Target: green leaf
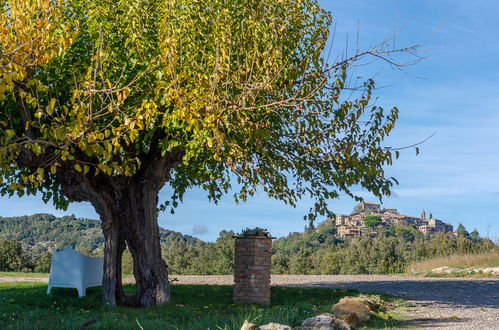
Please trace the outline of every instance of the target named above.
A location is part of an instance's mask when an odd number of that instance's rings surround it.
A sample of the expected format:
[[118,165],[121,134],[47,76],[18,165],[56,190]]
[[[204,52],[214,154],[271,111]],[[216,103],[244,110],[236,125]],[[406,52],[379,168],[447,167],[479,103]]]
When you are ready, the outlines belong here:
[[77,172],[82,172],[82,168],[81,167],[77,162],[74,166],[75,170],[79,171]]

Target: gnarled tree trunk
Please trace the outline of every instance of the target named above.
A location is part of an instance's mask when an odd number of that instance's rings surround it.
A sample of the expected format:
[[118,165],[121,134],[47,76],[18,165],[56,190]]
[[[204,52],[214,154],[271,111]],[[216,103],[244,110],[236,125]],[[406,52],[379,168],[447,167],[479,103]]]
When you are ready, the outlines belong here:
[[[125,234],[127,244],[134,261],[134,274],[137,286],[137,291],[135,297],[135,303],[141,306],[153,306],[160,305],[167,302],[170,296],[167,270],[166,265],[161,257],[160,238],[156,214],[157,210],[156,205],[156,195],[151,195],[146,191],[144,196],[141,194],[133,194],[136,199],[135,209],[130,211],[130,215],[127,219]],[[138,204],[142,199],[143,205]]]

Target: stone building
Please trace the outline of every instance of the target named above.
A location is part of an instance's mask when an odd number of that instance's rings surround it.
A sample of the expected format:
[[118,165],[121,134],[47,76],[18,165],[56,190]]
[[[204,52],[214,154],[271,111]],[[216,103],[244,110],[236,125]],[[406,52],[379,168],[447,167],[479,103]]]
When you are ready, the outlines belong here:
[[346,237],[359,236],[361,233],[361,228],[354,227],[350,226],[341,226],[339,227],[338,228],[338,235],[340,235],[342,237]]
[[[433,234],[437,232],[453,232],[453,226],[440,220],[432,218],[426,220],[426,211],[423,209],[420,217],[416,217],[399,214],[398,209],[388,208],[382,208],[380,204],[363,202],[356,205],[352,214],[348,215],[337,214],[335,219],[328,219],[323,223],[329,223],[333,222],[337,227],[338,233],[341,237],[346,237],[357,236],[367,229],[364,225],[363,218],[368,215],[379,216],[382,221],[382,226],[387,227],[391,225],[406,226],[413,226],[425,234]],[[377,230],[368,232],[375,235]]]
[[362,202],[358,204],[357,204],[355,208],[353,213],[364,213],[362,214],[369,213],[376,213],[380,211],[381,204],[366,202]]

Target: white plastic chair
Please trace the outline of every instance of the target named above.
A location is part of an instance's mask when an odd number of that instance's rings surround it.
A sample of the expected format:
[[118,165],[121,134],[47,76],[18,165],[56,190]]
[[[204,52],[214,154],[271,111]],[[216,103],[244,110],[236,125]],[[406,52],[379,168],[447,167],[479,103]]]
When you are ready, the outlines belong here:
[[53,251],[52,260],[48,285],[47,294],[50,294],[52,287],[75,288],[78,290],[79,297],[84,297],[86,293],[86,288],[96,286],[102,285],[103,269],[103,257],[92,257],[86,256],[74,249],[66,248],[65,249]]

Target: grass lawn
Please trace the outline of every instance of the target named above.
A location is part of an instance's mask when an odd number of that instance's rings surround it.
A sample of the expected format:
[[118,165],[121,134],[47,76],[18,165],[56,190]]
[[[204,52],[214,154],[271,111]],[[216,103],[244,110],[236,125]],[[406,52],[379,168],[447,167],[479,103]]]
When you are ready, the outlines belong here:
[[[249,320],[259,325],[274,322],[295,326],[300,325],[303,320],[322,312],[331,312],[331,307],[342,297],[348,295],[357,295],[358,291],[317,288],[310,289],[277,287],[272,287],[272,304],[268,306],[250,305],[252,304],[236,305],[232,303],[232,286],[200,285],[171,285],[171,301],[168,305],[150,309],[132,308],[108,308],[102,305],[100,287],[88,288],[86,297],[79,299],[75,289],[52,288],[52,295],[45,295],[47,287],[45,283],[20,282],[0,282],[0,329],[79,329],[81,325],[90,320],[97,320],[87,329],[140,329],[139,324],[144,329],[240,329],[245,319]],[[384,311],[373,316],[372,321],[362,328],[400,328],[402,317],[390,311]],[[134,289],[134,285],[126,285],[125,290],[131,295]]]

